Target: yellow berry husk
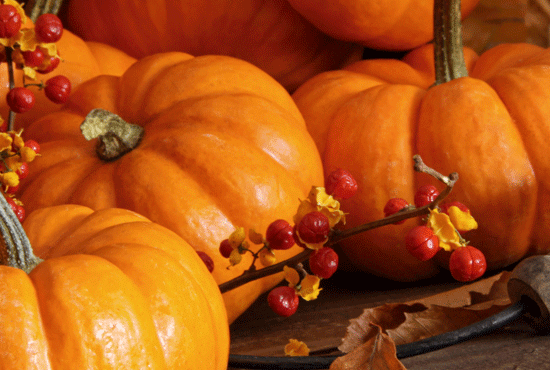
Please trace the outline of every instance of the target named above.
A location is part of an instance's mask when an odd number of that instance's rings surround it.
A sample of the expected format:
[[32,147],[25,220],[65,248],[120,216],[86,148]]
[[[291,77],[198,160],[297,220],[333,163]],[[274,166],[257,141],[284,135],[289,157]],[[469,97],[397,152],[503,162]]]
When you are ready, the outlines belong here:
[[19,177],[15,172],[11,171],[9,172],[3,173],[2,176],[1,180],[3,184],[9,187],[14,187],[18,185],[19,183]]
[[245,231],[243,227],[239,227],[235,229],[235,230],[228,238],[229,242],[233,249],[235,249],[239,247],[245,240],[246,236]]
[[262,249],[259,253],[259,258],[262,265],[267,267],[272,265],[276,263],[276,257],[274,253],[271,249]]
[[22,147],[20,153],[22,162],[32,162],[35,158],[37,154],[36,153],[34,150],[28,147]]
[[229,261],[232,266],[234,266],[238,264],[242,261],[242,256],[239,251],[238,249],[234,249],[231,253],[229,257]]

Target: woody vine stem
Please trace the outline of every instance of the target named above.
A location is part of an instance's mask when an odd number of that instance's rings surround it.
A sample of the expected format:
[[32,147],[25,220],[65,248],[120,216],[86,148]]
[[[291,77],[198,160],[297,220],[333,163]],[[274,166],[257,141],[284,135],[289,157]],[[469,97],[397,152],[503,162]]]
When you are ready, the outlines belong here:
[[[429,204],[418,208],[406,209],[390,216],[349,229],[345,230],[335,229],[331,231],[326,246],[331,246],[347,238],[367,231],[403,220],[429,214],[431,210],[437,207],[443,199],[449,195],[458,179],[458,173],[454,172],[447,176],[442,174],[425,164],[418,154],[413,157],[415,171],[428,174],[445,184],[445,189]],[[229,291],[254,280],[281,272],[285,266],[297,266],[308,258],[314,250],[306,249],[291,258],[267,267],[256,269],[254,264],[240,276],[219,285],[219,288],[222,293]]]

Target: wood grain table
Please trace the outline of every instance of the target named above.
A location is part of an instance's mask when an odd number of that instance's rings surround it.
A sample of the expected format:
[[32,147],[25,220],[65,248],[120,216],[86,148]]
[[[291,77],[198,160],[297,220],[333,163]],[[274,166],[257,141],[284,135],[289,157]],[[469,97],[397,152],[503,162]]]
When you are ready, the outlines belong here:
[[[331,278],[322,282],[323,289],[318,299],[308,302],[301,300],[298,312],[289,318],[281,318],[272,313],[267,304],[265,295],[261,297],[240,317],[231,326],[231,353],[238,354],[268,356],[284,356],[283,348],[291,337],[305,342],[311,350],[322,353],[339,345],[346,332],[349,320],[358,317],[365,308],[374,307],[386,303],[396,303],[419,299],[450,290],[461,285],[444,274],[433,279],[419,283],[398,283],[363,274],[347,272],[338,272]],[[418,369],[427,370],[467,370],[471,369],[494,370],[537,370],[550,369],[550,336],[538,336],[523,320],[519,319],[511,324],[488,335],[436,351],[401,360],[405,367],[410,370]]]

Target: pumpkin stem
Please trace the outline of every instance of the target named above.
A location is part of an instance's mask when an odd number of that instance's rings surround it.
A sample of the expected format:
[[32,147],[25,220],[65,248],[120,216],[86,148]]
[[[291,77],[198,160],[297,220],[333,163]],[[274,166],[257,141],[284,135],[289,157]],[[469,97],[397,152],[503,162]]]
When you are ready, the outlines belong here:
[[99,140],[96,151],[100,159],[107,161],[113,161],[137,147],[144,134],[144,130],[141,126],[129,123],[125,121],[119,116],[106,110],[100,109],[92,109],[88,114],[80,126],[81,131],[86,140],[98,138]]
[[466,65],[463,52],[463,45],[461,27],[461,6],[460,0],[434,0],[434,52],[436,85],[448,82],[454,79],[468,76]]
[[18,268],[29,274],[42,260],[34,254],[28,238],[24,231],[22,226],[4,196],[0,196],[0,232],[2,239],[3,248],[1,248],[0,259],[0,264]]
[[59,11],[62,4],[63,0],[31,0],[25,4],[25,11],[29,17],[34,23],[38,17],[43,14],[48,13],[57,14]]

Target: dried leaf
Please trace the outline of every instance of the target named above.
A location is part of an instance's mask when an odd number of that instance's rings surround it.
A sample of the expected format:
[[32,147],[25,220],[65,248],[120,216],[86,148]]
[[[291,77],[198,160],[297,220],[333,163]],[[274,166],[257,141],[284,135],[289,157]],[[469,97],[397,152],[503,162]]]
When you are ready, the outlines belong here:
[[[378,325],[397,345],[411,342],[461,328],[497,313],[510,304],[506,289],[506,283],[509,277],[509,273],[503,273],[495,277],[489,278],[487,282],[479,282],[432,297],[420,300],[403,303],[386,304],[378,307],[365,309],[362,315],[350,321],[346,335],[339,349],[344,352],[348,353],[359,347],[373,336],[373,324]],[[431,304],[436,301],[441,304]],[[457,303],[463,304],[461,308]]]
[[402,363],[396,358],[396,346],[390,337],[383,332],[381,327],[374,324],[370,324],[370,335],[367,341],[353,351],[336,359],[330,366],[330,370],[406,370]]

